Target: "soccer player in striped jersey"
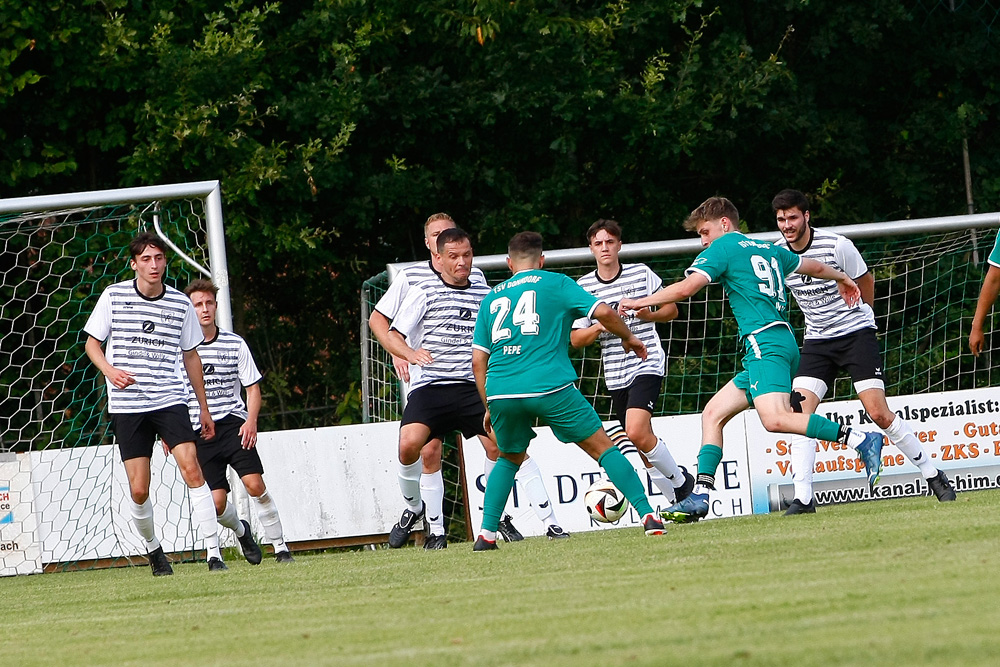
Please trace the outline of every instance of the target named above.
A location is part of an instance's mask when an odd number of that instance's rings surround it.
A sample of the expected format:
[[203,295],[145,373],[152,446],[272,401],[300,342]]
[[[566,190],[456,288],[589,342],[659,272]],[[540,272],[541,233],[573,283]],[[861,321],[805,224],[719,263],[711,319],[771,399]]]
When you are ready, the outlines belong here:
[[[398,475],[399,483],[408,507],[395,527],[396,538],[390,540],[390,546],[401,547],[422,515],[407,512],[411,506],[418,511],[424,502],[430,517],[424,517],[430,533],[441,536],[425,542],[425,548],[441,548],[443,535],[443,510],[444,488],[441,463],[442,438],[433,435],[417,454],[422,466],[416,467],[409,454],[400,460]],[[392,323],[397,316],[412,285],[429,281],[432,285],[440,282],[443,269],[437,249],[437,238],[444,230],[457,228],[453,218],[445,213],[431,214],[424,224],[424,242],[430,254],[429,262],[405,268],[392,282],[386,292],[376,305],[369,319],[370,330],[388,351],[385,343]],[[546,533],[552,540],[570,536],[557,523],[552,504],[546,492],[540,469],[533,460],[528,460],[517,478],[536,515],[546,528]],[[497,460],[498,450],[490,438],[480,438],[486,452],[484,464],[484,484]],[[523,539],[509,515],[505,515],[500,522],[501,535],[509,542]],[[411,380],[409,363],[405,358],[392,354],[393,364],[399,378],[409,385]],[[471,267],[469,278],[472,282],[486,284],[485,276],[478,267]],[[415,481],[420,493],[415,496],[408,490],[414,487]],[[407,386],[407,392],[412,391],[412,386]]]
[[836,282],[839,297],[852,307],[860,300],[860,291],[851,278],[842,271],[808,258],[803,258],[773,244],[748,238],[739,232],[739,213],[728,199],[712,196],[690,214],[684,224],[685,229],[699,234],[704,249],[687,269],[685,278],[647,297],[622,300],[619,305],[620,312],[677,302],[691,297],[712,282],[721,283],[725,288],[745,350],[742,371],[711,398],[702,413],[702,444],[698,456],[697,486],[692,494],[662,513],[665,518],[677,522],[697,521],[709,514],[708,492],[714,489],[715,474],[722,457],[723,427],[736,415],[754,406],[764,428],[771,432],[794,433],[850,444],[862,453],[870,485],[877,483],[880,467],[881,435],[848,428],[815,414],[806,415],[795,412],[789,402],[793,375],[798,365],[799,350],[787,318],[788,304],[784,282],[786,275],[799,273]]
[[130,264],[136,278],[111,285],[103,291],[83,330],[89,335],[84,347],[89,358],[106,378],[111,423],[129,481],[132,522],[145,543],[153,576],[172,575],[172,569],[155,533],[152,504],[149,498],[150,464],[156,434],[169,445],[190,493],[194,519],[204,540],[210,570],[223,569],[212,495],[199,465],[195,445],[196,437],[188,415],[186,372],[198,402],[198,421],[204,434],[212,438],[215,428],[206,399],[200,359],[195,347],[204,339],[196,315],[188,298],[181,292],[162,283],[166,267],[165,243],[151,232],[137,234],[130,244]]
[[[929,488],[940,501],[956,500],[956,493],[946,474],[938,470],[908,423],[890,409],[886,401],[882,357],[876,334],[877,329],[872,306],[874,302],[874,278],[861,255],[849,239],[831,231],[812,227],[808,200],[802,192],[786,188],[775,196],[771,203],[782,238],[775,244],[805,258],[809,258],[845,272],[857,283],[861,291],[862,303],[854,308],[848,307],[839,296],[835,282],[797,274],[790,275],[786,282],[805,318],[805,331],[798,371],[794,379],[792,400],[807,414],[813,414],[842,368],[849,373],[866,412],[891,441],[919,469]],[[794,496],[785,514],[814,513],[816,508],[812,485],[817,443],[815,439],[797,434],[790,440]]]
[[663,523],[652,510],[635,470],[608,436],[594,408],[575,386],[577,375],[568,357],[569,335],[573,322],[583,316],[596,319],[621,340],[625,350],[645,359],[646,348],[607,304],[601,302],[565,275],[543,270],[543,238],[536,232],[519,232],[509,241],[507,262],[513,277],[495,286],[482,304],[475,323],[472,364],[477,389],[483,403],[489,406],[485,413],[487,428],[494,429],[501,455],[485,489],[482,526],[473,548],[476,552],[496,549],[497,524],[531,440],[536,436],[532,426],[536,420],[550,427],[554,436],[564,443],[575,443],[599,464],[616,487],[623,493],[642,518],[645,535],[663,535]]
[[[656,310],[645,308],[625,316],[624,321],[644,344],[648,355],[645,360],[626,353],[618,338],[606,331],[601,322],[583,317],[572,324],[571,343],[576,348],[586,347],[599,339],[606,384],[610,393],[615,414],[631,442],[635,445],[650,478],[670,505],[684,499],[693,490],[694,478],[676,463],[663,440],[653,432],[651,420],[662,386],[665,370],[665,355],[656,326],[656,322],[667,322],[677,317],[678,309],[673,303]],[[619,259],[622,231],[617,221],[601,219],[592,224],[587,232],[588,245],[596,260],[597,268],[576,281],[579,285],[616,311],[620,299],[641,297],[654,293],[662,286],[662,280],[644,264],[622,264]]]
[[[209,409],[216,426],[215,437],[210,439],[200,438],[196,442],[199,461],[212,492],[219,523],[235,532],[246,560],[252,564],[260,564],[263,555],[246,521],[241,519],[227,497],[230,487],[227,477],[227,466],[232,467],[253,499],[266,539],[273,545],[276,562],[289,563],[294,560],[285,541],[276,504],[270,496],[263,479],[263,466],[257,450],[257,421],[261,405],[260,381],[262,376],[244,339],[235,333],[222,330],[216,325],[218,287],[210,281],[197,278],[184,289],[195,309],[205,339],[197,348],[202,361],[205,391]],[[189,410],[195,429],[198,407],[194,392],[189,392]],[[241,387],[246,391],[246,403],[242,400]]]

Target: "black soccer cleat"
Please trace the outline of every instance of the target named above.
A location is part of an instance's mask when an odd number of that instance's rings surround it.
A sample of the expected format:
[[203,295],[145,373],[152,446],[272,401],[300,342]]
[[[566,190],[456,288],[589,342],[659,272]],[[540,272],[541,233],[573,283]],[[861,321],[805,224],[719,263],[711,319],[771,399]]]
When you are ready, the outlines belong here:
[[431,534],[425,539],[423,547],[426,550],[437,550],[446,549],[448,545],[446,535],[437,535]]
[[419,512],[414,512],[408,508],[404,510],[399,521],[391,529],[388,540],[388,544],[389,548],[400,548],[405,545],[416,523],[424,517],[425,511],[425,506],[422,502]]
[[208,559],[208,567],[209,571],[225,571],[229,569],[222,560],[218,558],[212,558]]
[[783,515],[786,516],[801,514],[816,513],[816,506],[815,499],[811,499],[807,505],[796,498],[789,505]]
[[679,466],[684,478],[684,481],[682,485],[674,488],[675,498],[675,503],[679,503],[688,497],[693,492],[696,481],[693,475],[690,474],[685,467]]
[[646,536],[658,536],[666,533],[663,522],[655,513],[648,513],[643,518],[643,528]]
[[159,547],[153,551],[148,553],[148,558],[151,568],[153,576],[168,576],[173,574],[172,568],[162,548],[163,547]]
[[244,529],[244,535],[237,538],[244,556],[248,563],[256,565],[262,562],[262,552],[251,531],[250,526],[247,521],[240,519]]
[[275,553],[275,558],[276,562],[281,563],[291,563],[295,561],[291,554],[289,550],[284,550]]
[[516,529],[512,522],[512,518],[509,514],[505,514],[498,524],[498,533],[503,537],[506,542],[511,542],[522,541],[524,538],[522,534]]
[[478,536],[473,548],[473,552],[477,552],[493,550],[497,550],[498,548],[496,541],[490,541],[485,539],[482,535]]
[[557,525],[550,525],[546,531],[546,535],[550,540],[559,539],[569,538],[570,534],[561,527]]
[[957,496],[953,485],[943,470],[939,470],[935,476],[927,480],[928,486],[940,502],[955,501]]

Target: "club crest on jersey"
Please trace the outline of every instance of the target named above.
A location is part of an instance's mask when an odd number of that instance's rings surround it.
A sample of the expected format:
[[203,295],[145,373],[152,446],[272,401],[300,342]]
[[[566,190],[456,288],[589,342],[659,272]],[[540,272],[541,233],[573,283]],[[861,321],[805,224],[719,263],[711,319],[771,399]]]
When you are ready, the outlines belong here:
[[472,313],[471,309],[462,307],[464,308],[459,308],[459,318],[463,320],[472,320]]
[[163,310],[161,313],[161,322],[169,324],[177,319],[175,315],[169,311]]
[[208,363],[210,364],[203,364],[203,375],[211,375],[215,373],[215,365]]
[[809,275],[801,275],[800,277],[803,284],[809,285],[813,283],[813,277]]
[[226,364],[230,364],[234,359],[233,355],[228,352],[219,352],[217,355],[220,363]]
[[142,322],[142,331],[145,333],[153,333],[155,329],[155,324],[151,321],[147,320]]

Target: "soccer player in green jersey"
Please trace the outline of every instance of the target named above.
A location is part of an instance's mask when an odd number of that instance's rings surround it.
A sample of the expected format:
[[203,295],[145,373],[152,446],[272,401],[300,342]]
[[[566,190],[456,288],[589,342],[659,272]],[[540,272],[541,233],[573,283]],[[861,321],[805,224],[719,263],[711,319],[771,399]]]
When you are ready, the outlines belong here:
[[799,363],[799,350],[787,316],[789,306],[783,278],[793,272],[837,282],[839,294],[850,307],[860,302],[860,290],[850,277],[831,266],[798,255],[767,242],[751,239],[738,232],[739,217],[737,209],[728,199],[713,196],[693,211],[684,223],[684,229],[698,232],[704,249],[686,271],[685,278],[647,297],[621,300],[619,312],[674,303],[691,297],[712,282],[721,283],[725,289],[745,348],[744,369],[709,401],[702,414],[702,444],[698,456],[698,484],[691,496],[663,511],[663,517],[676,522],[696,521],[708,515],[708,492],[714,489],[714,476],[722,457],[723,427],[735,416],[752,406],[756,409],[763,425],[770,432],[801,434],[813,438],[850,444],[861,454],[871,487],[879,480],[882,435],[847,428],[815,414],[796,412],[790,404],[791,383]]
[[988,270],[983,282],[971,328],[969,339],[969,347],[972,354],[977,357],[982,352],[985,343],[984,326],[989,313],[1000,294],[1000,235],[999,235],[987,260],[988,264]]
[[642,517],[646,535],[662,535],[663,523],[653,512],[635,470],[608,437],[596,412],[574,385],[577,375],[568,357],[571,327],[576,318],[587,317],[600,321],[608,331],[622,339],[625,350],[645,359],[646,348],[609,305],[604,304],[565,275],[543,271],[542,237],[534,232],[521,232],[510,239],[507,262],[513,277],[495,286],[480,306],[473,336],[473,371],[479,393],[486,407],[485,428],[495,430],[500,456],[486,483],[482,529],[475,543],[474,551],[494,550],[499,520],[529,443],[535,436],[532,426],[536,418],[549,426],[561,442],[574,442],[597,461]]

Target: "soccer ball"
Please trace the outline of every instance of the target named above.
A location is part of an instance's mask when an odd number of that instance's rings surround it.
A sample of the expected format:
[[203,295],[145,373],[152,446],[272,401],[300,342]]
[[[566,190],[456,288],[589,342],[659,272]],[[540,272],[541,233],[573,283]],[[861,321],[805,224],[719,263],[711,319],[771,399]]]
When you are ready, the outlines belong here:
[[602,523],[613,523],[617,521],[628,511],[629,505],[628,501],[622,493],[608,480],[601,479],[591,485],[584,495],[584,499],[587,510],[593,520]]

